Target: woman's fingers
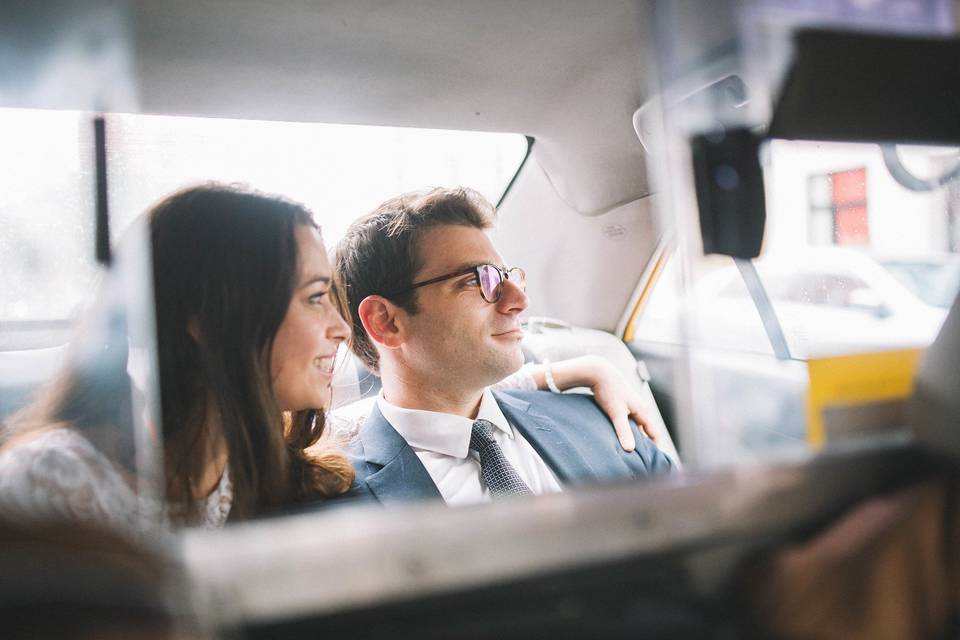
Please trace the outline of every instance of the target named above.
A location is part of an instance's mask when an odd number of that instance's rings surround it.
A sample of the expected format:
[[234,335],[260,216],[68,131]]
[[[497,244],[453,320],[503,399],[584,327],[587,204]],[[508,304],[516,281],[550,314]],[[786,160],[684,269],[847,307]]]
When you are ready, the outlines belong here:
[[625,401],[616,394],[610,395],[603,391],[595,393],[595,399],[599,407],[607,414],[613,425],[622,448],[626,451],[633,451],[636,446],[636,441],[628,421],[628,414],[629,410]]
[[629,414],[634,420],[642,431],[654,442],[658,442],[659,435],[651,420],[647,411],[639,402],[635,401],[629,405]]

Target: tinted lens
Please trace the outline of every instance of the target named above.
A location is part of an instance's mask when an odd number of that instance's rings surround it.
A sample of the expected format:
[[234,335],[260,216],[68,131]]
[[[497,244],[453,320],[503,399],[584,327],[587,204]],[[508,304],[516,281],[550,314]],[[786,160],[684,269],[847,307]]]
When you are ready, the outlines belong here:
[[507,271],[507,278],[522,290],[526,289],[525,272],[520,267],[515,267]]
[[489,302],[496,302],[499,296],[499,290],[501,283],[501,275],[499,270],[495,267],[491,265],[482,265],[478,267],[478,273],[481,293],[485,300]]

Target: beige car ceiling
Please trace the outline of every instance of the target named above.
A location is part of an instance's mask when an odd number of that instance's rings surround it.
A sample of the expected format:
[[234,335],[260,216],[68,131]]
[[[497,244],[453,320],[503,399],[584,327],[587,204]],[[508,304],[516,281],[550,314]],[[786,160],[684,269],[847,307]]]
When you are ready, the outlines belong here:
[[429,0],[386,2],[379,0],[307,1],[191,0],[139,1],[135,10],[137,80],[142,111],[155,113],[521,132],[538,138],[536,156],[564,198],[577,210],[589,215],[644,194],[642,149],[632,131],[631,116],[643,99],[641,71],[646,68],[642,34],[645,18],[643,3],[615,0],[547,0],[460,2]]
[[642,148],[632,128],[631,116],[650,92],[653,80],[652,51],[644,34],[650,21],[648,3],[617,0],[548,0],[457,2],[438,0],[387,2],[380,0],[259,2],[230,0],[144,0],[136,4],[136,63],[142,111],[154,113],[520,132],[536,139],[532,158],[502,209],[501,245],[507,258],[529,269],[533,313],[552,315],[581,325],[612,330],[618,322],[656,240],[649,206],[641,200],[648,193]]
[[[505,255],[531,272],[533,311],[595,328],[613,329],[617,323],[656,240],[652,230],[643,149],[633,130],[632,115],[653,89],[650,3],[637,0],[270,0],[90,0],[81,4],[57,0],[15,1],[0,13],[0,67],[10,73],[0,85],[0,104],[268,120],[369,124],[514,132],[536,138],[533,154],[503,207],[500,234]],[[84,66],[84,54],[100,47],[107,62]],[[62,66],[46,64],[59,38]],[[31,86],[57,98],[31,99]]]

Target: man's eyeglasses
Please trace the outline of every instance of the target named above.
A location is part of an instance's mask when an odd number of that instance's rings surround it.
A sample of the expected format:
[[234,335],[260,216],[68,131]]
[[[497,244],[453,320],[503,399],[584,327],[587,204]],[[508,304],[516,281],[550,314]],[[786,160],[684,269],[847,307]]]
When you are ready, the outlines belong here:
[[440,282],[471,273],[475,274],[478,287],[484,300],[489,303],[497,303],[502,296],[503,288],[503,282],[507,280],[514,282],[521,290],[525,290],[526,283],[525,272],[519,267],[508,269],[502,268],[492,264],[481,264],[416,283],[407,289],[398,293],[405,293],[417,288]]

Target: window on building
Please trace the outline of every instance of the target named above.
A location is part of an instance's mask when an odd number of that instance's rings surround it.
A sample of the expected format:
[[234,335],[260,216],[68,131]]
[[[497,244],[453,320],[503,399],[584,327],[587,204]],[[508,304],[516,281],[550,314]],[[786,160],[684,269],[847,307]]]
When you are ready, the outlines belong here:
[[811,175],[808,181],[808,198],[810,206],[809,242],[813,245],[840,245],[867,246],[870,242],[867,201],[866,168],[861,167],[849,170]]

